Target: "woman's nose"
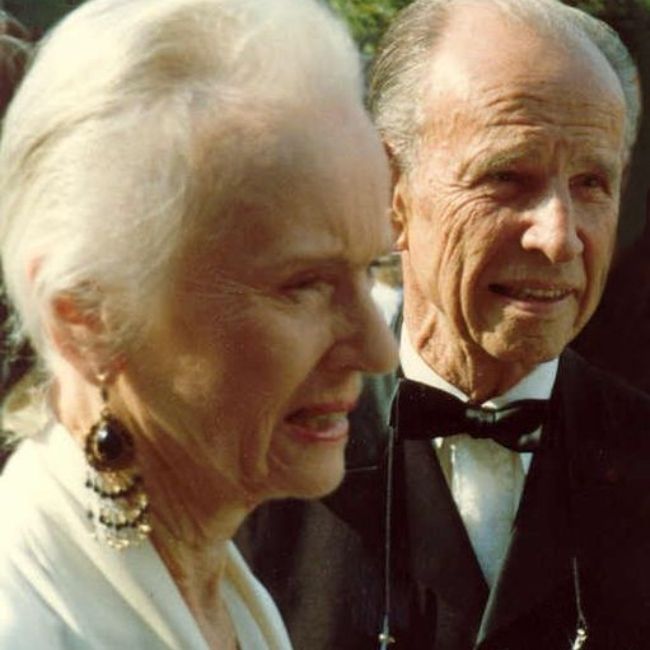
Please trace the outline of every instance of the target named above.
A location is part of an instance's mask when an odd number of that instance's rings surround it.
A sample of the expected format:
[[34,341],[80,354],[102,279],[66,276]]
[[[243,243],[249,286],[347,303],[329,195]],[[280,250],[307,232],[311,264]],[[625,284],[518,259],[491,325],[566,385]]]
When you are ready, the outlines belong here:
[[396,339],[367,290],[363,290],[363,295],[359,296],[355,305],[348,308],[344,316],[346,323],[345,331],[340,338],[333,353],[333,361],[337,366],[369,373],[384,373],[389,372],[397,366],[398,358]]

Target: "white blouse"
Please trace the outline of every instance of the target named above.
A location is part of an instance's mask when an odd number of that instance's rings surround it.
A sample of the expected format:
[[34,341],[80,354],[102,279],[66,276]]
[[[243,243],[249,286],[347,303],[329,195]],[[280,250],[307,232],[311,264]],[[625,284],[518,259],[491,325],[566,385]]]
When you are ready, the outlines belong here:
[[[131,650],[207,650],[208,646],[169,573],[150,542],[120,552],[105,546],[93,539],[85,513],[85,461],[82,452],[62,425],[50,425],[41,435],[23,441],[6,466],[0,480],[0,650],[62,650],[127,648]],[[269,594],[254,577],[234,545],[229,543],[226,572],[221,584],[221,594],[232,619],[240,650],[291,650],[291,644],[279,613]]]

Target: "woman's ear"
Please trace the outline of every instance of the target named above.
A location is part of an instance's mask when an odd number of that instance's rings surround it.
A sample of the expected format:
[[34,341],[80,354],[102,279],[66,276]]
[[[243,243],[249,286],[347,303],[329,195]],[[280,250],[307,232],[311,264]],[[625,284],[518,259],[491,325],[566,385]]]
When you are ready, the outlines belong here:
[[89,382],[96,383],[98,377],[114,375],[124,364],[124,358],[115,352],[108,329],[100,308],[89,308],[81,303],[76,295],[64,292],[56,295],[51,301],[46,328],[55,349],[69,363]]

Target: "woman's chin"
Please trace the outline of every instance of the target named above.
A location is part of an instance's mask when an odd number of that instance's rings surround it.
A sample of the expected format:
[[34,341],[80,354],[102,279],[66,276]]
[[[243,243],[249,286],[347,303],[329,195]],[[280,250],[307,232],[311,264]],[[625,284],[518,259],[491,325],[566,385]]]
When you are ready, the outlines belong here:
[[335,476],[331,475],[317,483],[312,480],[310,485],[305,487],[301,494],[296,494],[295,497],[305,499],[316,499],[324,497],[335,491],[343,481],[344,473],[342,470]]
[[292,468],[285,468],[281,489],[272,498],[283,498],[316,499],[326,496],[338,488],[344,477],[344,457],[342,453],[336,458],[325,459],[316,465],[312,464]]

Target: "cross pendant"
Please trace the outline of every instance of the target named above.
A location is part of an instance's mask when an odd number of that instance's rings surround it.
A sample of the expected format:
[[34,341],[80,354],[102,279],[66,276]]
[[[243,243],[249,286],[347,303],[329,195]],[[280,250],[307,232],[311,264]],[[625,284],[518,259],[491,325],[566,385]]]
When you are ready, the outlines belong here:
[[576,637],[574,641],[572,646],[572,650],[581,650],[586,642],[588,637],[586,629],[582,626],[579,626],[576,633]]

